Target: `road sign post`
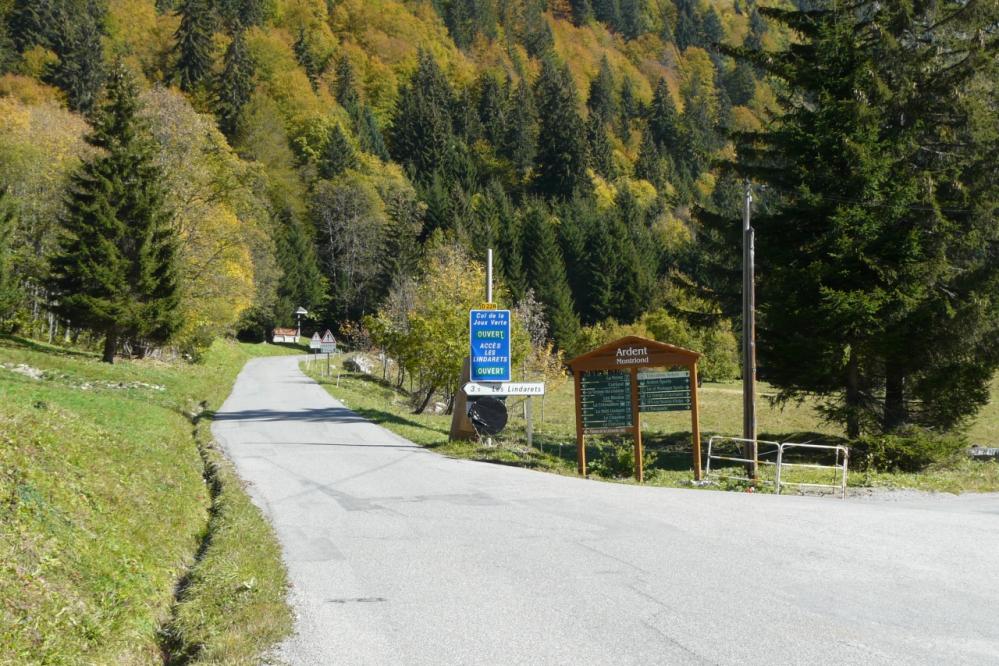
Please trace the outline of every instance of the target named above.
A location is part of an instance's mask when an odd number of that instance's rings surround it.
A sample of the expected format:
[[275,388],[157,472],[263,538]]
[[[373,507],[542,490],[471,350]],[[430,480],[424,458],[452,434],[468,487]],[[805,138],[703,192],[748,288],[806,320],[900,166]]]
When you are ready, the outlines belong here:
[[479,310],[470,310],[470,355],[471,359],[470,376],[472,382],[510,382],[512,378],[512,369],[510,340],[511,326],[509,310]]
[[320,347],[321,353],[326,354],[326,376],[331,376],[331,354],[336,353],[337,345],[335,338],[330,330],[326,330],[320,341]]

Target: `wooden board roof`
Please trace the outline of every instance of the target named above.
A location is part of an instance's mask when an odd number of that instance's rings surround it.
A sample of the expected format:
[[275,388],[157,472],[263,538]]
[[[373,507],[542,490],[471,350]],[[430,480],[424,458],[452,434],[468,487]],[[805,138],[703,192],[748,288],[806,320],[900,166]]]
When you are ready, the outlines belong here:
[[568,363],[573,371],[623,369],[635,367],[653,367],[679,365],[688,366],[697,362],[703,356],[699,352],[637,336],[628,336],[606,344],[573,359]]

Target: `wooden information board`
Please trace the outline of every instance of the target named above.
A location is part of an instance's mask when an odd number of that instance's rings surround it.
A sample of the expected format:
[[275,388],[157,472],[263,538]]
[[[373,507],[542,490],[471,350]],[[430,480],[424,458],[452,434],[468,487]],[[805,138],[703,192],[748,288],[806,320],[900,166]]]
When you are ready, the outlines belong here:
[[667,372],[641,371],[638,374],[640,405],[640,412],[654,412],[687,411],[691,409],[690,376],[689,371]]
[[[578,469],[581,475],[586,476],[587,469],[584,439],[586,435],[609,433],[633,432],[635,444],[635,477],[641,483],[644,478],[640,412],[691,411],[692,451],[695,480],[701,480],[700,438],[697,385],[697,364],[702,354],[675,346],[635,336],[629,336],[600,347],[570,361],[575,383]],[[680,371],[655,370],[681,367]]]
[[631,429],[633,425],[632,418],[631,390],[629,373],[616,371],[608,372],[599,371],[584,373],[581,379],[581,410],[584,428],[587,433],[607,432]]

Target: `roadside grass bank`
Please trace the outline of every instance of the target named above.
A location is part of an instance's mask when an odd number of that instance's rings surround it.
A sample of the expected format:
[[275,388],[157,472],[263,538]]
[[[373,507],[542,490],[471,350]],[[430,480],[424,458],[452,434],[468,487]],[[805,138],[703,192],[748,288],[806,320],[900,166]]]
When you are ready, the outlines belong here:
[[235,475],[211,444],[207,418],[197,418],[202,409],[220,406],[244,362],[253,356],[290,353],[281,347],[217,342],[198,365],[150,360],[102,364],[96,355],[0,336],[0,663],[253,663],[257,655],[291,628],[290,612],[285,603],[286,582],[278,546],[264,518],[250,502]]
[[[534,429],[533,446],[527,447],[523,399],[508,399],[509,424],[491,447],[475,442],[448,442],[451,416],[435,414],[414,415],[409,395],[373,376],[344,370],[341,356],[334,362],[331,376],[323,376],[325,363],[304,362],[303,370],[339,400],[364,417],[420,445],[448,456],[518,466],[569,475],[576,475],[575,414],[572,382],[567,381],[550,388],[544,399],[533,398]],[[850,470],[847,486],[854,488],[900,488],[949,493],[999,491],[999,463],[958,458],[930,465],[921,472]],[[643,439],[646,450],[646,484],[668,487],[691,487],[690,412],[643,414]],[[847,443],[840,432],[821,418],[812,402],[786,405],[783,409],[771,406],[766,398],[772,389],[761,383],[758,409],[759,439],[764,440],[830,444]],[[741,384],[737,382],[705,383],[700,390],[702,451],[711,435],[738,435],[741,431]],[[634,460],[631,437],[586,438],[590,475],[609,481],[630,483]],[[999,442],[999,378],[993,385],[992,400],[968,430],[968,440],[975,443]],[[784,480],[807,483],[832,483],[836,480],[827,471],[795,469]],[[708,487],[735,490],[747,489],[744,482],[721,480]],[[759,490],[772,492],[765,484]]]

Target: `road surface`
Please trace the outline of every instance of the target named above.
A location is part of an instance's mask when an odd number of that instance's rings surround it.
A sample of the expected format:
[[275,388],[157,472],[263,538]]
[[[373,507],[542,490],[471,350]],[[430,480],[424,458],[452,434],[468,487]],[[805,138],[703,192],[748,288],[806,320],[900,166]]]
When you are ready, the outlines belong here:
[[251,360],[214,422],[214,431],[276,529],[292,581],[297,633],[278,649],[278,658],[291,664],[324,666],[334,664],[804,664],[999,664],[999,496],[888,501],[823,499],[652,488],[588,481],[497,465],[448,459],[420,448],[350,413],[298,370],[296,357]]

